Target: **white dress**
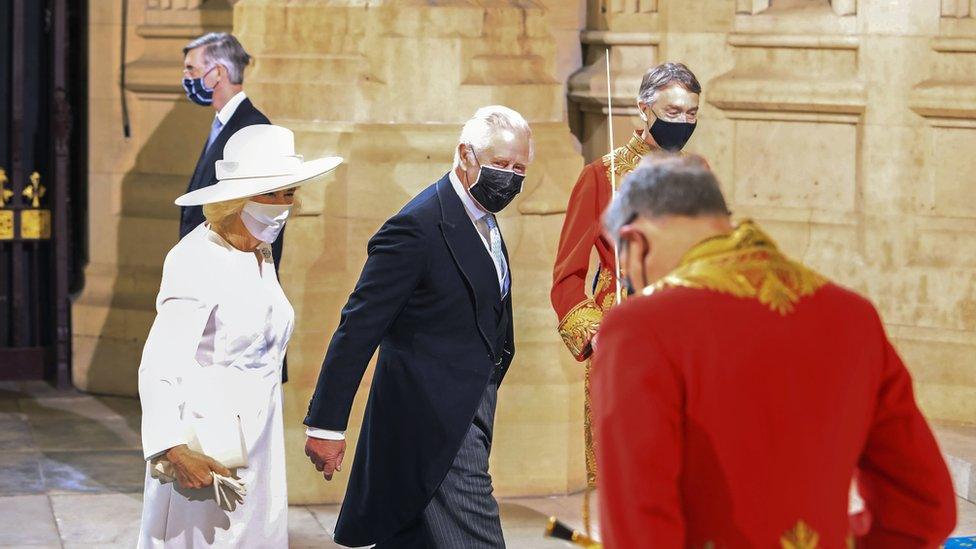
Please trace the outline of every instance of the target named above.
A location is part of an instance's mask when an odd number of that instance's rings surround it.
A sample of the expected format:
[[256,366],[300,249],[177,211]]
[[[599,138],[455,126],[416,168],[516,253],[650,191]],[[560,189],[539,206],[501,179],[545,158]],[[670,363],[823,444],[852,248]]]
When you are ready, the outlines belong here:
[[139,547],[208,547],[287,548],[287,498],[281,388],[281,367],[294,322],[294,312],[279,284],[269,254],[259,268],[255,254],[236,250],[203,223],[179,242],[166,257],[157,305],[157,315],[145,346],[139,372],[139,391],[143,409],[142,440],[147,461],[175,445],[187,443],[184,424],[192,418],[231,414],[239,415],[248,455],[248,467],[235,471],[248,488],[244,503],[228,513],[216,504],[212,488],[190,490],[151,478],[147,467]]

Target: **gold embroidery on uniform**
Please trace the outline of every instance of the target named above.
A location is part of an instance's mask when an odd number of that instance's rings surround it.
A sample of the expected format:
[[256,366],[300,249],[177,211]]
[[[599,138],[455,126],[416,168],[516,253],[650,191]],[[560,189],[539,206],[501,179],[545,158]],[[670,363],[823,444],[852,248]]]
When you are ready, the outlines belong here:
[[743,298],[754,298],[775,312],[784,315],[791,313],[801,298],[811,295],[828,282],[825,278],[801,264],[788,259],[778,250],[775,244],[754,222],[747,220],[742,223],[730,234],[710,238],[695,246],[682,260],[679,267],[657,282],[644,289],[643,294],[647,295],[671,287],[681,287],[710,290]]
[[[614,157],[614,165],[616,169],[616,176],[622,177],[627,175],[637,167],[643,156],[654,150],[645,142],[641,136],[635,133],[630,139],[626,145],[617,148],[613,151]],[[611,166],[610,153],[603,156],[603,163],[606,168],[607,179],[612,181],[610,170]]]
[[781,549],[817,549],[819,546],[819,535],[812,529],[802,520],[780,539]]
[[596,333],[603,315],[601,310],[592,299],[587,299],[577,305],[567,313],[558,325],[558,330],[564,342],[575,357],[582,358],[585,354],[592,338]]
[[601,267],[599,271],[594,293],[594,300],[602,293],[609,290],[600,302],[595,303],[604,313],[616,305],[616,288],[614,284],[614,275],[608,270]]

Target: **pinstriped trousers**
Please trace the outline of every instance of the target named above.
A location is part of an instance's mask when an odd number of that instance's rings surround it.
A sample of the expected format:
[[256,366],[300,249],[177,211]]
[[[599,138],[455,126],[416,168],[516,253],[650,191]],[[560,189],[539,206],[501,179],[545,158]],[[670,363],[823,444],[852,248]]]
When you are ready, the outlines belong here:
[[428,505],[420,516],[391,538],[376,545],[374,549],[504,549],[505,545],[500,521],[498,504],[493,495],[492,480],[488,471],[488,460],[491,446],[494,416],[497,399],[498,383],[493,381],[488,384],[472,423],[449,471]]

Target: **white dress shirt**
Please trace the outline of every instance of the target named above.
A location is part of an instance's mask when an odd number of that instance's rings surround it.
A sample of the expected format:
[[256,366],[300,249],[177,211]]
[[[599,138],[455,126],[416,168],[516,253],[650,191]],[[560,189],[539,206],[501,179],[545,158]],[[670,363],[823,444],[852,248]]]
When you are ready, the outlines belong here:
[[[485,216],[492,215],[480,207],[470,195],[452,167],[449,176],[452,187],[460,199],[468,216],[480,237],[487,253],[491,256],[489,236],[486,232],[488,227],[482,220]],[[344,432],[321,429],[307,426],[306,433],[308,437],[330,440],[344,440]],[[507,269],[504,265],[500,266],[497,262],[493,261],[501,290],[504,294]]]

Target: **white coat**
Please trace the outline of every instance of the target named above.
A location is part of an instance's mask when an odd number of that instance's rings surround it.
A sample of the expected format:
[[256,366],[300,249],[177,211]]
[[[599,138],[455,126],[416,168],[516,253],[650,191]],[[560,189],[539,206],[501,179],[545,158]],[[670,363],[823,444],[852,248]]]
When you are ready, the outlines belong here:
[[278,282],[272,261],[266,257],[260,266],[254,253],[239,251],[202,223],[171,250],[164,264],[156,318],[146,342],[139,371],[139,391],[143,409],[142,440],[146,461],[174,446],[187,443],[186,426],[194,417],[239,416],[248,453],[248,467],[235,471],[248,488],[244,503],[229,513],[221,509],[215,501],[212,488],[190,490],[152,478],[147,470],[139,547],[287,547],[287,500],[281,392],[281,366],[293,328],[294,312]]

